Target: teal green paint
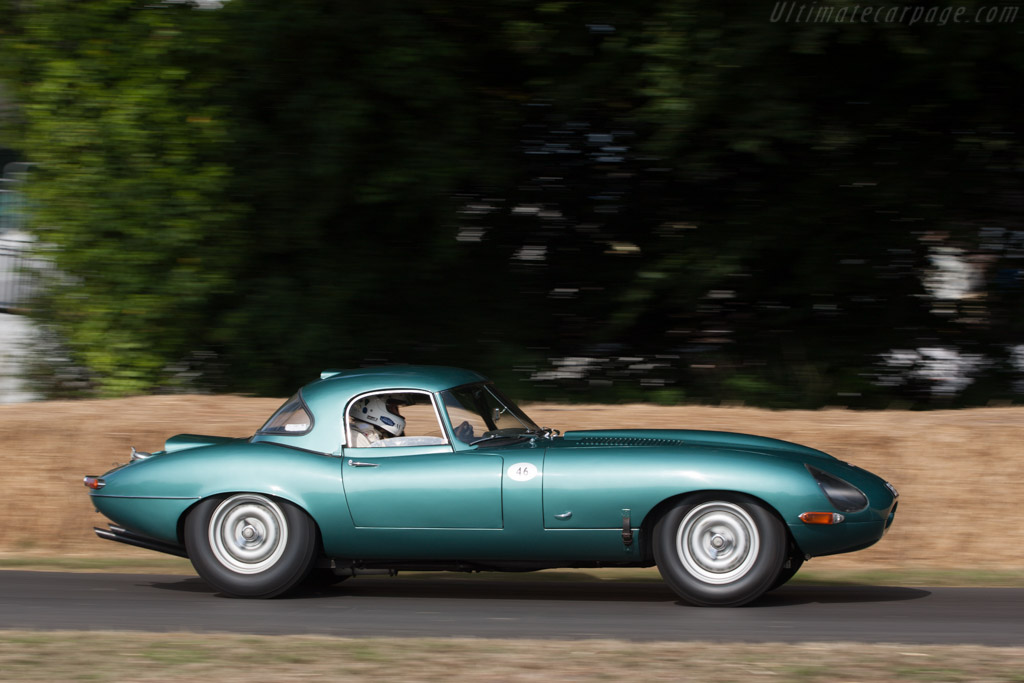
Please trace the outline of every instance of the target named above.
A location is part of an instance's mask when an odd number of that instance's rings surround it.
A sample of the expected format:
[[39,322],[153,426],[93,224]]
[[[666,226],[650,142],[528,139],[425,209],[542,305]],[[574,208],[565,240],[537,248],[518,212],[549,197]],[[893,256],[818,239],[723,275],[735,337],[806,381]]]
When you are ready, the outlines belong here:
[[[502,460],[500,456],[475,453],[453,453],[447,445],[441,453],[424,453],[424,448],[374,448],[346,449],[343,470],[345,494],[355,527],[424,529],[433,528],[502,529]],[[352,466],[353,461],[367,466]]]
[[123,498],[93,493],[90,500],[99,512],[116,524],[150,537],[171,543],[178,543],[177,521],[187,509],[197,502],[198,498],[173,499],[161,498]]
[[204,435],[188,434],[179,434],[168,439],[165,443],[164,452],[173,452],[202,446],[217,445],[234,442],[242,442],[246,440],[227,437],[220,437]]
[[[763,500],[778,513],[805,554],[824,555],[864,547],[882,538],[894,501],[881,478],[811,448],[759,436],[688,430],[607,430],[570,432],[556,439],[534,438],[471,446],[465,444],[398,448],[343,448],[344,409],[352,398],[368,391],[420,390],[434,395],[453,386],[486,380],[478,374],[451,368],[409,367],[339,372],[305,386],[301,394],[315,420],[305,435],[258,435],[246,440],[185,434],[169,438],[163,451],[105,474],[106,487],[91,494],[95,506],[115,523],[141,534],[176,544],[183,516],[199,499],[239,492],[259,493],[289,501],[306,511],[320,528],[326,554],[337,559],[537,562],[566,567],[575,563],[640,564],[650,561],[640,532],[628,548],[622,540],[622,510],[629,509],[633,531],[653,525],[652,511],[662,503],[696,491],[737,492]],[[834,510],[804,464],[812,464],[852,483],[869,497],[870,506],[831,526],[807,526],[797,519],[802,512]],[[533,475],[516,480],[514,465],[535,467]],[[354,467],[352,461],[376,466]],[[445,430],[452,429],[441,412]]]

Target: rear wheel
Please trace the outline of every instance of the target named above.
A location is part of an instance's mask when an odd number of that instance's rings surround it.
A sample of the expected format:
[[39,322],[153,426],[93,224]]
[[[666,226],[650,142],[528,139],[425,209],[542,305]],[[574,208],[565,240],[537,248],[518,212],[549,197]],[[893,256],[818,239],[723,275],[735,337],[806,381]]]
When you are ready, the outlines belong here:
[[316,554],[316,528],[312,519],[295,505],[258,494],[242,493],[204,500],[192,510],[185,522],[185,545],[193,565],[199,575],[216,589],[233,597],[270,598],[292,589],[308,575]]
[[658,568],[666,583],[685,601],[698,606],[738,606],[755,599],[771,588],[786,557],[787,539],[782,522],[762,503],[753,499],[733,494],[712,494],[690,497],[680,502],[658,521],[653,534],[653,549]]

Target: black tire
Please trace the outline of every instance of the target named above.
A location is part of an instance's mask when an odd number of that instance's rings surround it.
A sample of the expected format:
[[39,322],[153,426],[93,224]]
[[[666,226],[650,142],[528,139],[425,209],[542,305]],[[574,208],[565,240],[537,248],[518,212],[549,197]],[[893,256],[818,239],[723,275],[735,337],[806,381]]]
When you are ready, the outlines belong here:
[[191,511],[185,521],[184,538],[189,557],[199,576],[219,591],[231,597],[266,598],[278,596],[297,586],[310,572],[317,551],[315,522],[302,510],[288,502],[259,494],[239,493],[223,497],[204,500]]
[[664,580],[685,601],[696,606],[738,606],[750,602],[769,590],[779,573],[787,554],[787,536],[782,522],[768,507],[756,500],[743,496],[722,493],[693,496],[682,501],[664,515],[656,524],[653,535],[653,547],[656,564]]
[[789,581],[799,570],[804,562],[804,556],[796,549],[791,547],[780,571],[779,574],[769,589],[769,591],[775,590]]

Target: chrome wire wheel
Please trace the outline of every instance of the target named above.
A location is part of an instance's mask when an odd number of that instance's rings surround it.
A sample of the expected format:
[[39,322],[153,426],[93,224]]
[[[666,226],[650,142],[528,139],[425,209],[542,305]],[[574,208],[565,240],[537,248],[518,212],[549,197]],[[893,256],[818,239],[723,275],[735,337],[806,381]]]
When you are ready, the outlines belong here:
[[755,565],[759,555],[760,538],[757,526],[750,514],[740,505],[725,501],[711,501],[696,506],[687,513],[676,529],[675,548],[683,569],[698,580],[711,584],[726,584],[734,582],[746,575]]
[[288,542],[288,524],[284,513],[279,505],[267,497],[254,494],[236,494],[222,501],[213,512],[208,526],[209,544],[215,560],[231,571],[242,574],[257,574],[275,566],[283,556]]

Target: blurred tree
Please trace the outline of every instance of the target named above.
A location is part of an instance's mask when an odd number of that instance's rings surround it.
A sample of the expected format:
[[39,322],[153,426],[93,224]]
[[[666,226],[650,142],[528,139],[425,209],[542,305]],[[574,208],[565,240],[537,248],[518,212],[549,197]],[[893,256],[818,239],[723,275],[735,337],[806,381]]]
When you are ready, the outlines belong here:
[[[678,277],[648,280],[666,306],[650,320],[650,333],[668,329],[672,317],[695,320],[690,330],[727,329],[728,351],[713,378],[726,386],[710,387],[711,396],[732,395],[774,405],[884,405],[896,396],[941,404],[953,398],[933,376],[923,384],[900,380],[879,386],[877,375],[892,371],[878,361],[893,349],[937,347],[986,357],[1000,379],[990,374],[974,401],[1010,396],[1009,348],[1019,341],[1020,268],[982,255],[995,249],[1010,257],[1009,244],[1021,234],[1021,196],[1013,179],[1020,172],[1020,103],[1009,92],[1024,70],[1024,60],[1015,24],[913,25],[897,23],[800,24],[766,21],[763,8],[697,11],[668,6],[645,24],[648,38],[642,76],[648,96],[638,116],[656,125],[651,146],[674,161],[683,194],[694,199],[693,219],[731,259],[731,270],[718,283],[705,310],[678,296]],[[974,290],[946,300],[925,288],[925,276],[939,250],[962,247],[963,263],[980,267]],[[945,368],[946,376],[966,372],[966,368]],[[831,6],[852,8],[856,3],[836,2]],[[980,229],[998,225],[998,236]],[[644,338],[639,328],[630,337]]]
[[[590,107],[579,119],[621,132],[613,147],[581,177],[576,199],[558,198],[547,184],[548,216],[574,215],[564,223],[593,235],[628,240],[601,256],[583,251],[588,240],[576,234],[566,246],[580,256],[575,267],[556,266],[557,237],[534,243],[533,253],[544,253],[551,277],[573,273],[571,321],[578,331],[556,380],[582,379],[588,395],[614,379],[607,396],[744,400],[772,406],[885,405],[896,399],[945,406],[1012,397],[1021,377],[1019,316],[1013,314],[1020,301],[1020,195],[1013,179],[1019,171],[1019,107],[1005,79],[1024,67],[1013,24],[930,25],[772,23],[761,7],[711,9],[688,3],[659,3],[633,15],[607,10],[617,20],[587,27],[604,35],[603,57],[590,59],[591,70],[608,65],[611,46],[624,45],[621,74],[600,79],[601,89],[560,100],[558,80],[545,91],[550,110],[563,113]],[[959,252],[952,260],[975,275],[971,288],[941,297],[929,283],[939,256]],[[534,177],[557,178],[581,163],[564,161],[563,151],[586,152],[565,144],[568,127],[551,124],[547,166]],[[626,188],[593,224],[580,215],[601,192],[603,173]],[[891,363],[895,350],[910,350],[919,361]],[[951,46],[942,30],[957,31],[963,41]],[[612,260],[628,263],[625,273],[608,267]],[[613,272],[598,287],[584,285]]]
[[235,290],[216,304],[221,312],[212,340],[223,350],[237,387],[269,392],[302,382],[325,365],[358,363],[366,359],[455,361],[476,343],[471,329],[485,290],[460,271],[451,226],[459,187],[504,175],[503,153],[514,144],[498,94],[485,92],[465,46],[483,40],[486,28],[433,3],[381,2],[370,7],[311,1],[287,4],[254,0],[225,7],[234,46],[224,62],[233,77],[227,87],[234,111],[236,144],[232,151],[236,173],[231,197],[248,207],[244,232],[238,235],[246,261],[234,274]]
[[75,360],[91,370],[103,395],[145,391],[163,379],[166,366],[190,350],[207,318],[206,303],[210,296],[233,287],[222,264],[238,259],[232,245],[221,239],[237,222],[239,213],[226,194],[232,171],[221,155],[230,134],[215,92],[223,80],[205,65],[222,48],[217,14],[191,12],[184,6],[141,6],[116,0],[87,0],[77,3],[43,0],[30,3],[7,3],[4,50],[7,74],[13,73],[24,121],[20,148],[38,166],[30,187],[35,231],[57,268],[41,314],[65,341]]
[[[1021,321],[1020,106],[1013,95],[1024,61],[1015,24],[795,23],[771,20],[771,7],[712,7],[694,2],[427,2],[388,0],[358,8],[327,0],[232,0],[214,11],[179,2],[0,0],[0,69],[21,104],[20,152],[40,165],[34,186],[37,225],[61,272],[41,313],[108,395],[211,380],[215,368],[224,389],[283,394],[324,367],[380,360],[472,365],[500,378],[532,378],[517,392],[621,400],[742,400],[771,406],[884,405],[896,399],[948,406],[1018,396],[1024,368]],[[942,288],[951,268],[972,276]]]

